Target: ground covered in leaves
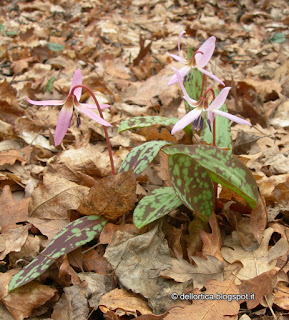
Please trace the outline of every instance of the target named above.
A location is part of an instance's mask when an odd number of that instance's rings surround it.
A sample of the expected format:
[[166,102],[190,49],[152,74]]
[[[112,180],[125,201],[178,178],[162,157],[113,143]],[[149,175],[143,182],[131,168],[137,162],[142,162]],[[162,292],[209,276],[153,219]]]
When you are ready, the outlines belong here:
[[[284,319],[289,310],[288,247],[289,225],[289,100],[289,45],[288,41],[289,7],[286,1],[246,0],[238,1],[132,0],[120,1],[60,0],[2,1],[0,9],[0,179],[1,186],[0,205],[0,318],[4,320],[41,319],[177,319]],[[211,216],[210,223],[205,224],[183,205],[159,221],[139,230],[132,223],[133,208],[143,197],[161,186],[170,186],[166,155],[161,152],[151,165],[135,180],[128,178],[111,182],[111,169],[102,127],[84,115],[78,129],[75,117],[60,147],[54,147],[53,136],[60,108],[52,106],[39,107],[28,104],[26,97],[36,100],[63,99],[69,90],[73,73],[80,67],[84,83],[93,90],[100,102],[112,105],[104,113],[104,118],[114,126],[108,129],[117,170],[132,148],[146,141],[159,140],[188,143],[182,133],[170,135],[171,126],[156,126],[117,133],[120,122],[136,116],[151,115],[181,118],[186,113],[179,85],[168,87],[167,83],[172,74],[171,66],[180,67],[167,53],[177,53],[178,33],[187,31],[181,42],[184,53],[189,46],[195,50],[210,36],[216,36],[217,43],[210,70],[232,88],[226,104],[230,112],[251,121],[253,126],[232,125],[233,151],[251,170],[257,182],[261,196],[253,212],[243,199],[225,188],[220,191],[215,214]],[[37,256],[68,223],[86,215],[102,215],[102,203],[109,203],[117,192],[128,205],[119,208],[116,201],[104,214],[109,220],[100,235],[87,244],[55,260],[48,270],[36,279],[9,293],[8,285],[12,277]],[[192,302],[192,298],[174,301],[170,296],[183,293],[200,297]],[[244,299],[229,301],[232,294],[248,295]],[[80,101],[94,103],[85,91]],[[218,296],[218,300],[202,299],[202,294]],[[102,191],[104,184],[109,186],[105,195]]]

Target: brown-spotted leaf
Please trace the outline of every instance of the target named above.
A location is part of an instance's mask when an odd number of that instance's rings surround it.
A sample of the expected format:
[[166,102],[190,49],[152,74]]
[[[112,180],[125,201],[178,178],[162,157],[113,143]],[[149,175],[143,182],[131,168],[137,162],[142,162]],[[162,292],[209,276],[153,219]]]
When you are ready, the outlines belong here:
[[110,219],[116,219],[132,209],[133,209],[136,201],[136,181],[133,172],[129,171],[106,177],[99,180],[96,183],[91,189],[87,197],[85,197],[78,209],[79,212],[85,215],[96,215],[103,216]]

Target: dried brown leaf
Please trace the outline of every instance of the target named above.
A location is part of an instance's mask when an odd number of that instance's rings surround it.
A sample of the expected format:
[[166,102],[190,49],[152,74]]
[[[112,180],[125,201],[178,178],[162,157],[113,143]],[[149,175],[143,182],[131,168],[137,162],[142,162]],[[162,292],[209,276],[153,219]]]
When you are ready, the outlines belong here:
[[108,176],[97,181],[95,185],[91,188],[88,195],[81,203],[78,209],[79,212],[86,215],[98,215],[103,216],[110,219],[116,219],[120,217],[125,213],[133,209],[136,201],[136,183],[134,175],[132,171],[130,171],[114,175]]
[[3,211],[2,212],[1,216],[0,225],[2,229],[2,233],[4,228],[8,226],[12,227],[14,226],[15,227],[17,223],[27,221],[28,215],[28,207],[30,199],[31,198],[28,198],[16,201],[14,200],[9,186],[8,185],[4,186],[4,187],[0,196],[0,206]]
[[227,262],[232,263],[239,261],[243,264],[243,268],[238,273],[237,277],[242,280],[247,280],[256,277],[262,273],[272,270],[275,266],[278,258],[286,254],[288,250],[288,243],[286,239],[281,239],[269,250],[268,246],[271,236],[274,231],[272,228],[267,228],[264,233],[260,246],[257,250],[253,251],[248,251],[244,250],[241,244],[239,239],[233,231],[232,238],[227,238],[224,244],[226,245],[230,244],[230,248],[224,246],[221,250],[222,255]]
[[[207,320],[222,319],[226,319],[230,316],[237,316],[240,307],[238,302],[233,300],[231,302],[224,298],[225,299],[197,299],[193,301],[193,304],[189,305],[185,305],[179,308],[174,308],[169,311],[169,315],[163,320],[173,320],[194,319],[196,314],[199,319]],[[201,292],[197,289],[193,289],[193,294],[201,294],[212,295],[214,298],[221,294],[226,295],[235,295],[239,294],[239,291],[232,281],[224,281],[222,282],[214,280],[210,280],[205,284],[206,290]]]
[[126,315],[133,315],[136,317],[138,313],[145,314],[151,313],[151,309],[148,305],[147,301],[141,296],[131,292],[129,292],[123,289],[117,289],[117,288],[103,295],[99,303],[100,305],[100,309],[105,313],[105,311],[112,310],[116,312],[119,316]]
[[238,287],[240,291],[240,294],[247,294],[248,298],[249,299],[240,300],[240,304],[246,300],[248,309],[252,309],[258,306],[262,300],[265,295],[268,295],[272,293],[273,289],[274,282],[274,278],[277,272],[276,270],[271,270],[263,273],[258,276],[248,280],[243,280],[241,284]]
[[31,282],[21,287],[16,289],[11,292],[2,300],[6,307],[16,320],[22,320],[30,316],[33,310],[43,305],[47,301],[51,299],[57,292],[57,290],[41,284],[35,282]]
[[46,174],[43,178],[43,182],[39,184],[32,194],[31,200],[29,206],[29,213],[30,217],[36,218],[47,219],[68,219],[68,210],[74,209],[75,211],[79,206],[83,197],[88,194],[89,188],[82,186],[80,186],[72,182],[54,175]]

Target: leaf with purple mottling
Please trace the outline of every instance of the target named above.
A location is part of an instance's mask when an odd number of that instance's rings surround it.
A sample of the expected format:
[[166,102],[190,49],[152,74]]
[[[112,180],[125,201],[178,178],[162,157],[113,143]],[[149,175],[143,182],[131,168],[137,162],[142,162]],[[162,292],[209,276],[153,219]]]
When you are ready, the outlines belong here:
[[150,142],[143,143],[143,144],[132,149],[125,159],[122,163],[119,169],[119,173],[122,172],[126,172],[130,170],[133,170],[135,175],[137,176],[138,175],[148,167],[148,166],[158,153],[162,147],[166,146],[164,145],[172,144],[171,142],[163,141],[148,141]]
[[189,156],[185,154],[174,154],[169,156],[168,162],[169,164],[169,170],[174,190],[181,201],[190,209],[206,216],[210,216],[212,214],[214,205],[214,191],[212,182],[206,170]]
[[107,221],[95,215],[91,216],[85,216],[70,223],[57,234],[48,245],[36,258],[13,277],[10,282],[8,290],[10,291],[27,283],[41,275],[59,257],[87,243],[95,238],[101,232]]
[[141,116],[139,117],[135,117],[128,120],[122,121],[119,125],[118,132],[122,132],[126,130],[130,130],[140,128],[149,127],[157,124],[165,126],[173,126],[180,119],[174,118],[168,118],[160,116]]
[[185,145],[179,145],[175,146],[168,146],[162,150],[168,155],[181,154],[185,154],[189,156],[206,170],[209,175],[211,180],[221,184],[242,196],[253,209],[258,201],[259,194],[256,182],[250,170],[237,158],[231,154],[231,153],[217,147],[206,145],[193,145],[189,146]]
[[134,223],[137,228],[141,228],[150,223],[168,214],[173,210],[179,207],[182,203],[171,186],[158,189],[154,190],[150,195],[148,195],[141,199],[134,211],[133,218]]

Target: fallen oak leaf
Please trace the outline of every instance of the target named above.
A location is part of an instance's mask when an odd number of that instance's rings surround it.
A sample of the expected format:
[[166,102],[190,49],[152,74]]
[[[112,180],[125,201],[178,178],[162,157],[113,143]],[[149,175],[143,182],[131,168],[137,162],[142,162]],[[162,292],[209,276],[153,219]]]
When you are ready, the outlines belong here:
[[96,215],[103,216],[109,219],[117,219],[127,212],[134,208],[136,200],[136,182],[135,177],[132,171],[128,171],[106,177],[99,180],[96,183],[90,190],[88,195],[83,200],[77,210],[84,215]]
[[272,269],[271,271],[265,272],[258,276],[248,280],[243,280],[241,284],[238,287],[240,291],[240,294],[248,294],[248,299],[240,300],[240,303],[246,301],[248,309],[252,309],[258,306],[262,300],[265,295],[267,295],[272,294],[273,290],[273,279],[275,276],[277,272],[276,270]]
[[175,308],[170,310],[168,316],[163,320],[173,320],[196,319],[194,315],[197,315],[197,319],[207,320],[220,319],[226,319],[230,316],[235,316],[239,313],[240,306],[238,302],[234,300],[233,296],[238,297],[239,291],[232,281],[227,280],[222,282],[215,280],[209,280],[205,285],[206,290],[201,292],[200,290],[196,289],[193,290],[192,294],[201,296],[208,297],[203,299],[201,298],[194,299],[194,302],[190,305],[184,305],[183,308]]
[[8,164],[13,165],[16,161],[20,161],[21,162],[25,161],[25,160],[21,154],[19,150],[7,150],[9,151],[4,151],[0,152],[0,165]]
[[222,243],[220,230],[217,218],[217,216],[213,213],[210,218],[209,223],[212,230],[212,233],[208,233],[203,230],[200,230],[200,236],[202,240],[203,244],[202,253],[204,256],[208,256],[208,255],[217,257],[220,261],[223,261],[223,256],[222,258],[221,251]]
[[65,219],[69,218],[68,210],[72,209],[76,210],[79,206],[83,197],[88,194],[89,187],[81,186],[66,179],[50,174],[46,174],[43,178],[43,182],[38,185],[33,192],[31,198],[29,205],[29,216],[34,218],[51,219]]
[[143,314],[152,313],[151,309],[148,305],[148,302],[140,295],[121,289],[116,288],[102,296],[99,303],[99,307],[102,312],[105,313],[110,310],[117,310],[117,315],[133,315],[136,317],[138,313]]
[[199,257],[195,256],[191,258],[197,265],[192,265],[183,259],[173,259],[171,262],[171,267],[166,270],[161,271],[160,275],[164,277],[173,279],[178,282],[186,282],[193,279],[194,288],[202,288],[207,281],[212,279],[216,279],[222,282],[223,278],[224,263],[220,261],[214,256],[207,256],[207,260]]
[[2,301],[6,307],[16,320],[22,320],[28,317],[32,314],[33,309],[42,306],[46,302],[52,298],[57,292],[57,290],[41,284],[34,282],[32,282],[8,294]]
[[225,240],[225,246],[227,242],[231,247],[224,247],[220,250],[225,260],[231,264],[237,261],[241,262],[243,266],[239,272],[237,276],[240,280],[247,280],[255,277],[259,275],[264,272],[272,270],[276,266],[277,258],[286,254],[289,248],[287,240],[282,238],[269,250],[268,249],[270,238],[274,231],[273,228],[267,228],[263,234],[263,238],[259,247],[259,248],[251,252],[244,250],[241,244],[236,232],[232,232],[232,238],[228,236]]
[[1,215],[0,225],[2,232],[5,227],[9,226],[11,227],[16,226],[17,223],[27,221],[28,215],[28,207],[30,199],[31,198],[28,198],[17,201],[14,200],[9,186],[8,185],[4,186],[4,187],[0,196],[0,207],[3,211]]

